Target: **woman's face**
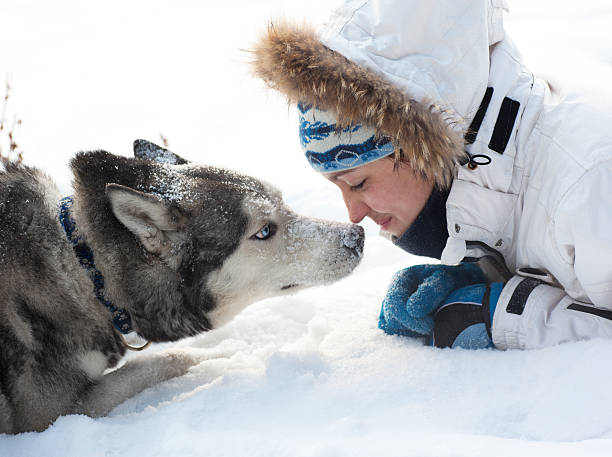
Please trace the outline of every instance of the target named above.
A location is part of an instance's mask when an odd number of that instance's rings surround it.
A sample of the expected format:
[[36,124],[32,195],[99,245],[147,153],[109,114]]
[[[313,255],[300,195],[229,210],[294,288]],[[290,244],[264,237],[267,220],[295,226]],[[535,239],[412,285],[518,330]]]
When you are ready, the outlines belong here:
[[324,176],[336,185],[340,190],[347,208],[350,221],[354,223],[359,223],[367,216],[380,226],[382,230],[399,237],[407,230],[423,208],[429,197],[433,188],[433,182],[425,181],[415,175],[408,165],[401,163],[395,171],[393,159],[386,157],[350,170],[325,174]]

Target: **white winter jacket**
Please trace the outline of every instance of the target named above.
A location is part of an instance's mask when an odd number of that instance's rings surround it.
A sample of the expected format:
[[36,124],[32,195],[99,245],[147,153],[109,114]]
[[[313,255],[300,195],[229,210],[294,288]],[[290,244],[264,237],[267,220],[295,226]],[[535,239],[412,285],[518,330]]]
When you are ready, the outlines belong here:
[[467,257],[500,254],[512,275],[505,286],[497,306],[492,325],[493,341],[498,348],[535,348],[573,340],[597,337],[612,337],[612,115],[612,101],[607,112],[600,112],[576,94],[559,99],[544,81],[539,79],[523,66],[519,52],[504,32],[502,16],[507,4],[501,0],[350,0],[338,10],[320,34],[324,43],[350,60],[382,74],[417,100],[433,101],[454,115],[462,135],[471,126],[467,149],[473,158],[470,165],[457,167],[447,205],[449,239],[442,256],[442,263],[455,264]]

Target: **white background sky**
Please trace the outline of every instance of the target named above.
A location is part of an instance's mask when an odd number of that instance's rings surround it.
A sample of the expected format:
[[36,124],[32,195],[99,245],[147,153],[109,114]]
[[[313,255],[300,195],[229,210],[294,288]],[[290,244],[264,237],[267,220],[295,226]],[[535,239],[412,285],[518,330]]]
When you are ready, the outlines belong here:
[[[379,305],[392,271],[423,260],[406,255],[377,236],[375,227],[369,223],[366,257],[356,274],[337,285],[255,304],[222,329],[179,343],[184,348],[210,355],[211,359],[184,377],[137,396],[119,408],[111,417],[97,420],[77,416],[62,418],[45,433],[0,438],[0,456],[313,456],[323,457],[388,455],[393,456],[612,455],[612,367],[612,341],[591,341],[531,352],[444,351],[421,347],[411,340],[383,335],[376,327]],[[169,139],[171,149],[192,160],[238,169],[278,184],[296,210],[314,215],[346,220],[345,210],[334,188],[309,169],[299,150],[296,116],[283,100],[249,76],[246,50],[271,17],[323,19],[330,1],[232,0],[76,1],[0,0],[0,75],[9,74],[13,88],[10,108],[24,121],[18,137],[27,161],[48,171],[66,193],[69,189],[68,159],[77,151],[99,148],[129,156],[134,138],[158,141],[160,132]],[[556,1],[509,0],[512,12],[506,19],[507,28],[534,71],[603,94],[612,80],[612,6],[608,0]]]

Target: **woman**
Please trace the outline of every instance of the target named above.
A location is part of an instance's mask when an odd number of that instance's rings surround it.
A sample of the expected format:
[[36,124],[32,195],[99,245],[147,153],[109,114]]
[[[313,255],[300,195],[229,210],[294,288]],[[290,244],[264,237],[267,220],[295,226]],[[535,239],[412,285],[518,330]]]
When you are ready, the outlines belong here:
[[352,0],[336,11],[321,33],[286,25],[272,25],[255,50],[255,71],[265,82],[299,104],[301,144],[311,165],[339,187],[353,223],[370,216],[402,248],[414,254],[440,258],[441,265],[417,265],[396,273],[383,303],[379,326],[389,333],[423,337],[440,347],[536,348],[581,339],[612,336],[612,231],[609,227],[612,204],[612,117],[571,95],[562,99],[523,65],[519,53],[503,30],[504,0]]

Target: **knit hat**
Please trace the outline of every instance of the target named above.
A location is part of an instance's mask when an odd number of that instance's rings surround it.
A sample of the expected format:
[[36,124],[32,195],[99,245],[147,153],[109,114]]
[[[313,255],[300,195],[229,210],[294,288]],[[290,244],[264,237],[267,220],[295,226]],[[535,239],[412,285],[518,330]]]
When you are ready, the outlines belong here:
[[344,128],[337,127],[337,121],[334,115],[329,111],[319,109],[311,105],[298,103],[299,117],[299,133],[301,146],[307,159],[314,170],[321,173],[326,173],[355,168],[394,153],[394,146],[388,138],[378,136],[373,128],[360,124],[353,124]]

